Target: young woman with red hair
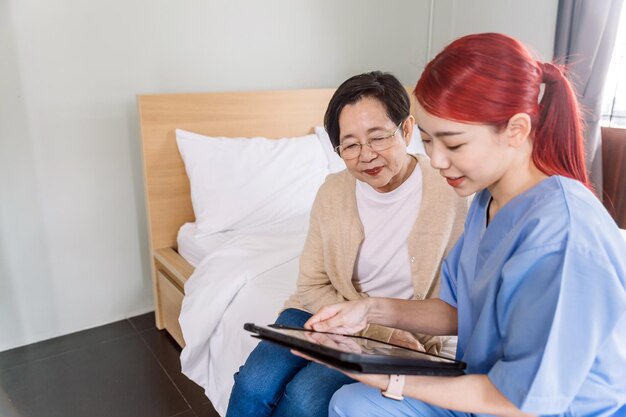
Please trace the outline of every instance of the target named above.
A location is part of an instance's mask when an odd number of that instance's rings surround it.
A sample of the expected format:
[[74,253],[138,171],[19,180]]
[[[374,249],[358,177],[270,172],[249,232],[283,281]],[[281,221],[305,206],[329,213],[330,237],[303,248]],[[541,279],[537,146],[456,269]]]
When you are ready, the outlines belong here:
[[384,375],[349,375],[362,383],[347,385],[334,394],[329,411],[331,416],[470,416],[481,415],[520,416],[532,415],[609,417],[626,416],[626,245],[616,225],[590,189],[585,169],[581,123],[575,95],[561,68],[554,64],[537,62],[520,42],[501,34],[487,33],[462,37],[449,45],[427,65],[415,89],[417,124],[432,164],[461,197],[476,193],[461,237],[446,259],[442,270],[440,298],[419,301],[370,298],[324,307],[304,325],[319,331],[355,332],[372,323],[433,335],[458,334],[457,358],[468,363],[466,375],[455,377]]

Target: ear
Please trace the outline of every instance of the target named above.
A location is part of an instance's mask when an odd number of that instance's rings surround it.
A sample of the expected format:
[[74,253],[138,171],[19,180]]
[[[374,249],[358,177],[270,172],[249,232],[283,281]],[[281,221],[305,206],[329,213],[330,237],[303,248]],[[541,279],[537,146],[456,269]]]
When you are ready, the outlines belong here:
[[409,115],[408,117],[403,124],[402,128],[403,134],[406,144],[407,148],[410,145],[412,137],[413,130],[415,125],[415,119],[413,115]]
[[510,118],[504,132],[509,142],[509,145],[513,147],[519,147],[528,141],[532,128],[531,120],[529,115],[525,113],[517,113]]

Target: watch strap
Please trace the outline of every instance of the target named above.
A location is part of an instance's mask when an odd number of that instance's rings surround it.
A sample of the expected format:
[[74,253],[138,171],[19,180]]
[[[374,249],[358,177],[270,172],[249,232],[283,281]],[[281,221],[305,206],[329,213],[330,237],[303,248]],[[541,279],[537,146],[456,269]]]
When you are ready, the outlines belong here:
[[389,376],[389,382],[386,390],[381,391],[381,393],[384,397],[400,401],[404,399],[403,395],[403,391],[405,382],[405,375],[400,375],[394,374]]

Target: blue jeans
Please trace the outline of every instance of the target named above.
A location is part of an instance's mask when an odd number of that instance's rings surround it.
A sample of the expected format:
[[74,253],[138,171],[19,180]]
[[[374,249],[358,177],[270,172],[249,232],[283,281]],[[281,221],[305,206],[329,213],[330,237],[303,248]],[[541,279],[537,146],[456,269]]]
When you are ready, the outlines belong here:
[[[328,417],[328,406],[333,393],[342,386],[354,381],[340,372],[293,355],[288,349],[262,340],[247,359],[244,365],[234,377],[235,382],[229,401],[226,417],[264,416],[285,417]],[[296,309],[286,309],[279,316],[275,324],[302,327],[312,314]]]

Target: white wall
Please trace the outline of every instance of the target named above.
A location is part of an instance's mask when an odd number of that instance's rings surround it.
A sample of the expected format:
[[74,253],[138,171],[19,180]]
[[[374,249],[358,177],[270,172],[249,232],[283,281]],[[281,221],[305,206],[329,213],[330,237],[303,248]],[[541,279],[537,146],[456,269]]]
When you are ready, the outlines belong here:
[[[153,309],[135,97],[138,93],[186,92],[332,87],[351,75],[374,69],[390,71],[408,85],[415,82],[427,59],[431,1],[319,0],[191,0],[180,2],[163,0],[91,2],[68,0],[49,2],[30,0],[0,0],[0,350],[103,324]],[[434,0],[431,55],[454,37],[472,31],[498,30],[516,35],[547,56],[551,56],[557,1],[525,1],[523,14],[516,11],[520,2],[492,0]],[[478,5],[491,11],[488,15],[478,10]]]
[[448,43],[455,38],[471,33],[486,32],[500,32],[516,37],[526,44],[536,55],[539,60],[552,60],[557,14],[558,0],[528,0],[524,1],[512,0],[434,0],[434,17],[431,58]]

